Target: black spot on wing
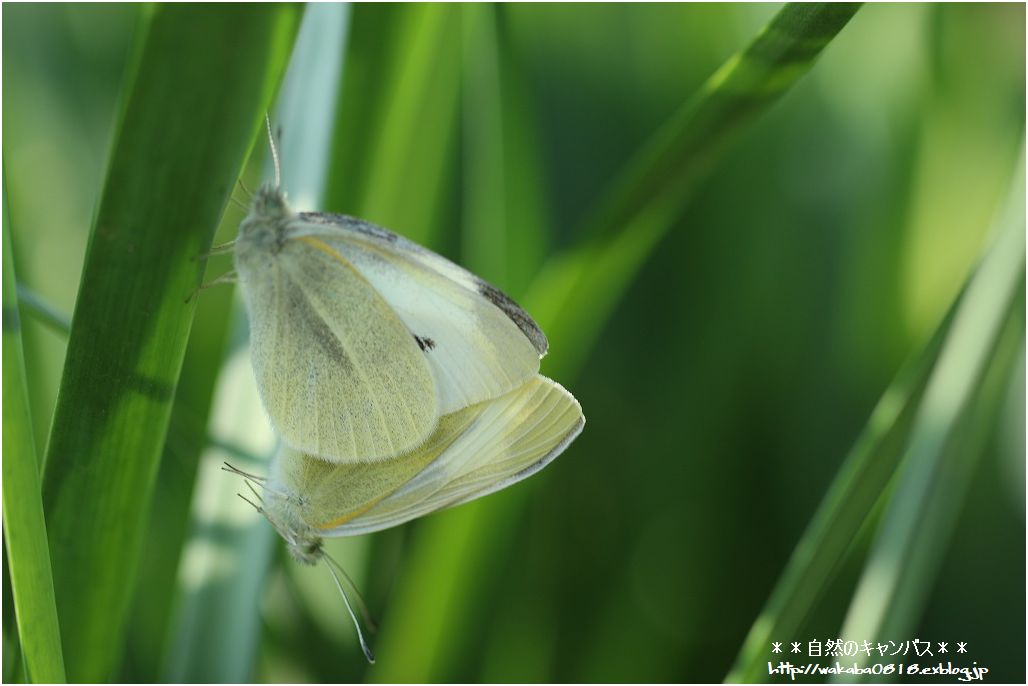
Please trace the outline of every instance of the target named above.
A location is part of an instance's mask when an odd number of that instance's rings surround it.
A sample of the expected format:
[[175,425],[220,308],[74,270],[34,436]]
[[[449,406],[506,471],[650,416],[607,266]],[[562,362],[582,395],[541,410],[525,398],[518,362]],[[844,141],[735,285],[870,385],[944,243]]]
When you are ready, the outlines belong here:
[[544,334],[534,321],[514,300],[492,285],[475,277],[476,284],[480,294],[505,313],[520,329],[530,341],[540,355],[544,355],[548,348],[548,342]]
[[397,234],[364,220],[347,215],[330,213],[302,212],[298,215],[303,221],[327,226],[340,225],[358,232],[387,242],[394,243],[398,240]]
[[436,345],[434,340],[428,337],[422,337],[415,334],[414,337],[417,343],[423,352],[434,349]]

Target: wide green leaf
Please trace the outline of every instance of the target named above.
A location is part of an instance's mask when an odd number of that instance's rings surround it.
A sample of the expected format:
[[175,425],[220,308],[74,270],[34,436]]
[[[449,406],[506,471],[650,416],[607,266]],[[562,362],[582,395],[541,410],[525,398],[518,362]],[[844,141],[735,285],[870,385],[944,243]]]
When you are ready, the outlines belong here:
[[[189,527],[189,513],[201,455],[207,444],[209,415],[214,388],[222,364],[231,321],[232,289],[224,286],[204,290],[199,296],[169,422],[168,436],[164,446],[149,515],[148,534],[144,543],[138,582],[132,603],[125,659],[119,678],[129,681],[158,681],[160,675],[173,606],[178,569]],[[215,239],[216,243],[231,240],[238,226],[239,211],[227,211]],[[220,262],[211,261],[205,279],[215,278],[226,267]]]
[[[215,229],[287,59],[297,23],[298,8],[273,5],[254,7],[210,6],[201,8],[171,5],[154,7],[140,41],[85,262],[45,464],[43,491],[54,569],[54,580],[69,678],[80,682],[108,679],[120,655],[125,617],[138,564],[148,508],[195,304],[188,299],[199,283],[202,263],[195,258],[208,249]],[[183,35],[190,36],[189,50],[182,50]]]

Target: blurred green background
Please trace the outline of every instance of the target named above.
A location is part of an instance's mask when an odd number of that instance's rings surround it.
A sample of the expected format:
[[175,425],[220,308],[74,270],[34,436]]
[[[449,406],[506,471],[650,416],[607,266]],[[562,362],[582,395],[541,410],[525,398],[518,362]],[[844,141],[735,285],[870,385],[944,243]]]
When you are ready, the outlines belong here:
[[[724,679],[795,546],[877,403],[903,363],[922,350],[984,252],[1019,159],[1025,124],[1025,10],[1022,4],[870,5],[860,10],[802,79],[715,159],[669,230],[637,270],[606,285],[591,308],[588,292],[565,313],[548,298],[546,275],[585,240],[586,221],[639,148],[727,59],[750,43],[780,5],[690,5],[311,6],[307,9],[272,119],[282,127],[284,185],[299,208],[357,214],[418,240],[474,270],[543,316],[552,346],[542,368],[577,395],[589,421],[582,436],[547,471],[509,490],[394,530],[330,545],[364,591],[382,629],[372,640],[379,664],[366,665],[327,573],[296,567],[266,524],[243,510],[216,465],[266,456],[273,442],[254,398],[245,359],[246,324],[230,288],[201,294],[158,475],[131,608],[111,679],[134,681],[719,681]],[[135,49],[153,10],[131,5],[7,5],[3,7],[3,161],[18,282],[70,319]],[[938,563],[913,570],[928,596],[908,635],[868,638],[964,642],[992,681],[1025,680],[1025,374],[1023,319],[1016,365],[1005,377],[963,496],[950,504],[957,526],[940,542]],[[27,309],[22,299],[26,369],[37,446],[47,445],[68,335]],[[774,639],[787,642],[837,637],[873,537],[872,519],[802,629]],[[4,585],[4,678],[21,676],[10,589]],[[252,186],[269,177],[265,138],[257,137],[245,175]],[[243,212],[227,204],[218,239],[230,240]],[[206,278],[230,268],[226,258],[215,258]],[[176,188],[152,188],[174,203]],[[175,49],[191,50],[188,31]],[[209,73],[216,84],[234,75]]]

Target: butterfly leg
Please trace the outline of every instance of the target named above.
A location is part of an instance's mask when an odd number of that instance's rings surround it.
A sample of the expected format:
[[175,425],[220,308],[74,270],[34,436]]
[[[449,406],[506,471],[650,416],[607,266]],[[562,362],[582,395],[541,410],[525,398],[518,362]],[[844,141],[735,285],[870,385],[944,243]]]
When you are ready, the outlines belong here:
[[207,252],[199,255],[195,258],[196,260],[205,259],[215,255],[225,254],[233,251],[235,246],[235,240],[233,240],[225,243],[214,246]]
[[214,286],[233,283],[237,282],[238,278],[238,274],[233,270],[225,273],[206,283],[201,284],[200,286],[189,295],[185,301],[187,304],[193,300],[199,293],[201,291]]

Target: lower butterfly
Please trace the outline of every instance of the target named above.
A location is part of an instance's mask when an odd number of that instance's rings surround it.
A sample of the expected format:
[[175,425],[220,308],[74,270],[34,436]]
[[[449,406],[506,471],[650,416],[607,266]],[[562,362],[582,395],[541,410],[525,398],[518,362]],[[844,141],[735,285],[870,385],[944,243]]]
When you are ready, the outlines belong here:
[[[331,463],[284,446],[273,461],[270,478],[264,479],[229,468],[262,489],[255,506],[281,534],[295,560],[311,565],[325,560],[352,617],[368,661],[375,662],[342,584],[347,582],[359,601],[359,595],[341,567],[323,552],[323,538],[357,535],[389,528],[436,511],[458,505],[496,491],[534,474],[559,455],[583,429],[585,420],[579,403],[562,386],[538,374],[520,387],[497,398],[443,416],[429,439],[418,448],[388,460],[362,463]],[[363,600],[359,603],[367,623],[371,624]]]

